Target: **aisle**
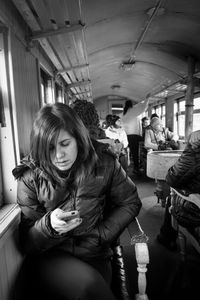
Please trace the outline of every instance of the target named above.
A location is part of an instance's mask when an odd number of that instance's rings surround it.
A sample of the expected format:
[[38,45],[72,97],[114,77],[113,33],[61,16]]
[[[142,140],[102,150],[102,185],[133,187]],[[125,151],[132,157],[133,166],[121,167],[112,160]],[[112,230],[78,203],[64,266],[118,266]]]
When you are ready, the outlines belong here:
[[[149,297],[149,300],[185,300],[192,297],[193,294],[198,291],[197,287],[198,287],[197,281],[200,274],[200,258],[191,248],[191,257],[190,255],[188,261],[184,266],[180,260],[180,256],[178,250],[176,252],[172,252],[161,245],[156,241],[156,237],[159,232],[160,227],[162,223],[164,212],[164,208],[160,206],[162,205],[157,203],[157,198],[154,194],[155,188],[155,184],[154,180],[142,177],[140,178],[132,178],[138,189],[139,194],[143,204],[143,206],[138,217],[138,219],[144,231],[149,237],[148,248],[149,246],[150,264],[148,265],[147,280],[147,293]],[[129,283],[129,292],[133,299],[134,299],[135,290],[137,286],[137,275],[136,266],[133,247],[129,246],[124,247],[125,259],[125,266],[126,266]]]

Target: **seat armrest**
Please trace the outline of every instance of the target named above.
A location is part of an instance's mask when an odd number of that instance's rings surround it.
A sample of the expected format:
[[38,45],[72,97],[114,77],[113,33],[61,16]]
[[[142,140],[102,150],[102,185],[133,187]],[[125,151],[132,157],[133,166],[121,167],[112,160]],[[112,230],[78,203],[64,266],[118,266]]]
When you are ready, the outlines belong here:
[[138,279],[138,292],[135,296],[135,300],[148,300],[148,297],[146,293],[146,284],[147,286],[146,280],[147,264],[149,264],[149,253],[147,243],[148,239],[149,239],[142,229],[137,218],[135,218],[128,226],[128,231],[131,238],[131,245],[134,245],[135,251],[135,255],[137,263]]
[[149,238],[148,237],[144,232],[141,227],[137,218],[135,218],[128,226],[128,231],[131,238],[131,244],[133,245],[137,243],[145,243],[147,242]]

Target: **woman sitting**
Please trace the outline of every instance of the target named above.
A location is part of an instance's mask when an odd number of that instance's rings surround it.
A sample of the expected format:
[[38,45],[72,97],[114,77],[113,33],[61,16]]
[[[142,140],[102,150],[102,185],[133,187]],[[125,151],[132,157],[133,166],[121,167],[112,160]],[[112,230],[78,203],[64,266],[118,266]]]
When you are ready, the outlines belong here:
[[102,150],[100,143],[90,139],[88,131],[81,120],[73,109],[62,103],[58,103],[51,105],[47,105],[41,108],[37,115],[32,128],[30,154],[13,170],[13,174],[18,181],[18,203],[21,209],[21,217],[19,232],[22,250],[27,255],[18,278],[19,282],[16,289],[17,299],[24,300],[46,299],[51,300],[75,299],[90,300],[115,300],[110,287],[112,275],[111,265],[112,257],[112,244],[139,213],[142,204],[137,192],[137,188],[121,167],[119,163],[111,153]]
[[174,150],[178,149],[178,145],[177,141],[179,136],[175,136],[173,132],[171,132],[168,128],[164,128],[160,119],[156,117],[155,117],[151,119],[150,125],[145,131],[144,147],[148,150]]

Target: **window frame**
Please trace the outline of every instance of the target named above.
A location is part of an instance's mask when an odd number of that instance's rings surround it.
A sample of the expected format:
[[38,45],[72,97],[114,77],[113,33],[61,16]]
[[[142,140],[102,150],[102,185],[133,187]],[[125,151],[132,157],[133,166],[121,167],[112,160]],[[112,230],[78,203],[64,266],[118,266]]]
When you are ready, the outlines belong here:
[[165,103],[161,103],[161,104],[154,106],[152,108],[151,114],[156,113],[158,115],[161,120],[164,127],[166,126],[166,105]]
[[0,126],[0,150],[1,182],[1,186],[2,194],[0,212],[0,221],[2,221],[2,212],[4,207],[10,205],[16,205],[17,199],[17,183],[12,174],[13,169],[20,161],[19,148],[17,126],[16,105],[15,101],[14,88],[13,69],[12,64],[11,41],[11,35],[9,30],[6,26],[2,25],[0,27],[0,65],[1,71],[0,76],[1,102],[1,110],[3,109],[3,112],[1,111],[1,117],[3,113],[3,121]]
[[[180,117],[185,117],[185,97],[183,97],[176,99],[174,102],[174,132],[178,135],[180,139],[184,139],[185,137],[185,121],[184,119],[184,124],[183,131],[184,129],[184,134],[180,134],[180,126],[181,128],[180,121]],[[195,114],[200,114],[200,108],[195,109],[194,105],[193,114],[193,131],[198,130],[200,130],[200,126],[198,129],[198,125],[196,129],[196,124],[194,124],[194,118]],[[194,96],[193,101],[194,104],[195,99],[199,99],[200,102],[200,94],[198,93],[197,92]],[[181,109],[181,102],[183,102],[183,109]],[[175,109],[175,105],[177,106],[177,110]]]
[[55,103],[55,96],[53,84],[53,79],[51,75],[41,66],[40,65],[39,72],[40,82],[40,86],[41,106],[43,106],[47,104]]

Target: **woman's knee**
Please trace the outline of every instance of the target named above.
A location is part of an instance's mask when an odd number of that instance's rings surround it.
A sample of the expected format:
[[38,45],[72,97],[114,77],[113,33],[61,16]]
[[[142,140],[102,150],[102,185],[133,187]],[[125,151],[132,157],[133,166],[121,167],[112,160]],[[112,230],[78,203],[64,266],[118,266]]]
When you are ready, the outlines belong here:
[[[29,276],[25,278],[28,282],[27,286],[23,286],[23,293],[25,296],[30,295],[26,299],[35,299],[36,294],[38,299],[42,299],[43,295],[48,296],[48,299],[55,299],[59,300],[66,299],[79,299],[84,300],[97,299],[107,299],[111,300],[114,299],[108,284],[106,282],[103,277],[94,267],[72,256],[61,253],[59,255],[55,254],[42,257],[28,265],[29,272]],[[27,275],[27,266],[25,272]],[[33,286],[33,278],[34,280],[34,289]]]
[[111,293],[107,284],[102,276],[95,268],[88,264],[70,255],[61,254],[56,257],[51,257],[50,261],[48,260],[44,263],[39,266],[43,268],[39,274],[42,275],[41,282],[44,282],[44,287],[50,288],[52,294],[65,295],[66,299],[82,299],[84,300],[95,299],[97,291],[101,298],[96,299],[103,299],[107,297],[106,294]]

